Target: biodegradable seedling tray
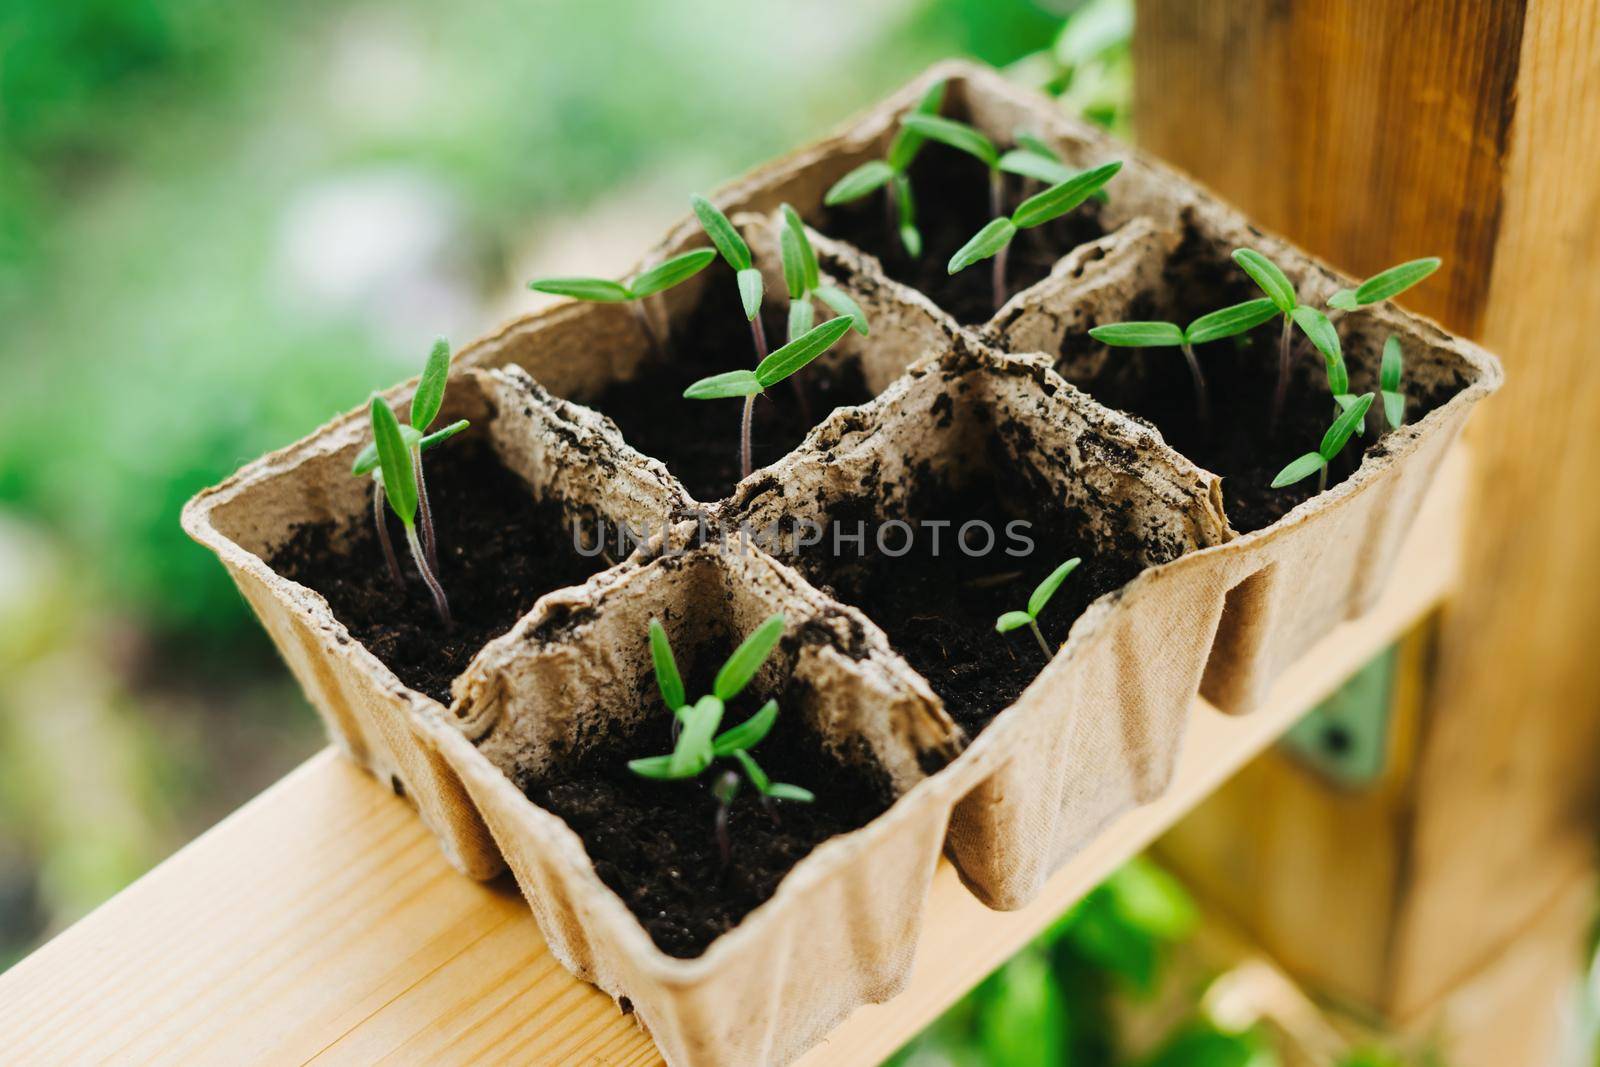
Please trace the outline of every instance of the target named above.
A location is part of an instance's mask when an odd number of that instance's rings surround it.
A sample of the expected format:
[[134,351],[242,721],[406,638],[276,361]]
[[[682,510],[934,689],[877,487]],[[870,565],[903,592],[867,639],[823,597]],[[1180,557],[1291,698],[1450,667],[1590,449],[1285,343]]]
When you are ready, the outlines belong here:
[[[681,400],[690,381],[755,362],[732,274],[721,261],[641,305],[650,332],[621,304],[566,304],[517,320],[459,353],[450,403],[535,502],[566,524],[628,524],[656,534],[643,550],[621,545],[510,614],[500,635],[479,634],[438,672],[415,674],[286,548],[315,526],[329,545],[351,547],[370,518],[366,484],[347,471],[367,432],[363,413],[348,415],[190,502],[185,528],[220,554],[345,750],[414,802],[458,867],[482,878],[510,863],[558,959],[633,1010],[673,1063],[779,1064],[794,1058],[857,1005],[891,996],[906,974],[936,853],[948,848],[968,885],[992,907],[1017,907],[1115,815],[1165,789],[1197,689],[1228,710],[1247,711],[1288,662],[1377,597],[1432,475],[1475,404],[1500,383],[1499,364],[1476,347],[1388,305],[1335,315],[1356,391],[1373,388],[1383,339],[1401,338],[1414,405],[1407,426],[1348,448],[1325,491],[1263,495],[1258,475],[1315,446],[1295,419],[1248,464],[1185,431],[1177,412],[1191,388],[1176,352],[1107,350],[1086,331],[1128,317],[1177,318],[1252,294],[1226,255],[1242,244],[1267,252],[1315,304],[1350,281],[1268,234],[1191,182],[974,65],[943,63],[830,136],[730,183],[713,198],[742,232],[767,283],[767,336],[784,336],[779,207],[787,202],[803,216],[824,277],[861,305],[872,323],[795,376],[811,418],[785,383],[755,404],[755,472],[738,480],[736,403]],[[883,782],[882,811],[861,810],[798,848],[793,869],[762,874],[759,892],[680,915],[616,865],[616,853],[563,788],[626,757],[663,714],[649,681],[645,623],[657,612],[674,628],[674,645],[707,657],[778,606],[800,623],[761,683],[792,705],[790,723],[837,760]],[[971,122],[1006,148],[1019,128],[1044,141],[1074,170],[1125,160],[1106,201],[1017,239],[998,312],[982,266],[954,280],[903,256],[878,199],[828,208],[823,197],[840,176],[884,153],[905,114],[942,80],[945,115]],[[966,563],[894,572],[892,551],[851,562],[809,554],[790,537],[801,523],[957,518],[963,508],[992,520],[1037,522],[1037,548],[1002,570]],[[913,168],[928,261],[938,266],[988,213],[965,157],[930,143]],[[996,634],[989,613],[1022,606],[1034,584],[1069,554],[1085,559],[1039,616],[1049,657],[1024,632]],[[1267,346],[1258,335],[1198,353],[1227,386],[1230,419],[1247,418],[1250,357]],[[641,268],[708,243],[692,217],[651,247]],[[1294,395],[1314,396],[1321,358],[1304,344],[1293,355]],[[744,547],[745,526],[781,535],[765,549]],[[1007,207],[1032,189],[1013,177]]]

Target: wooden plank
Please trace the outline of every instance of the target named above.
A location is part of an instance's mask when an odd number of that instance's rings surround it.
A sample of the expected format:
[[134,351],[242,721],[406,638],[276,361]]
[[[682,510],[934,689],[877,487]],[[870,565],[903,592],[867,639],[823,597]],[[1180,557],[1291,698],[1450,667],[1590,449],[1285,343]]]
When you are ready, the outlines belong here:
[[[190,1062],[247,1064],[424,1062],[653,1064],[660,1062],[648,1040],[601,993],[569,976],[551,959],[523,901],[508,881],[479,885],[451,871],[408,806],[331,751],[322,753],[0,978],[0,1042],[8,1059],[35,1064]],[[1013,913],[988,912],[966,892],[948,863],[937,870],[914,978],[899,999],[859,1011],[803,1062],[810,1065],[876,1064],[1242,765],[1374,652],[1436,605],[1453,579],[1464,456],[1450,458],[1402,557],[1399,581],[1372,614],[1337,631],[1284,679],[1267,709],[1238,719],[1198,705],[1174,785],[1165,798],[1125,816],[1052,880],[1035,906]]]
[[1600,748],[1600,663],[1588,638],[1600,621],[1599,500],[1587,465],[1600,446],[1600,373],[1592,340],[1600,331],[1600,136],[1600,8],[1591,0],[1436,0],[1290,4],[1269,0],[1208,4],[1187,0],[1141,0],[1135,43],[1136,122],[1142,144],[1189,171],[1261,221],[1359,274],[1428,252],[1446,256],[1446,270],[1403,300],[1482,340],[1505,360],[1508,382],[1472,427],[1486,461],[1477,472],[1462,595],[1443,614],[1434,678],[1407,784],[1389,807],[1398,829],[1387,844],[1359,854],[1399,870],[1383,928],[1353,935],[1387,945],[1378,974],[1342,976],[1372,1004],[1399,1017],[1413,1016],[1486,963],[1592,859],[1600,788],[1593,757]]

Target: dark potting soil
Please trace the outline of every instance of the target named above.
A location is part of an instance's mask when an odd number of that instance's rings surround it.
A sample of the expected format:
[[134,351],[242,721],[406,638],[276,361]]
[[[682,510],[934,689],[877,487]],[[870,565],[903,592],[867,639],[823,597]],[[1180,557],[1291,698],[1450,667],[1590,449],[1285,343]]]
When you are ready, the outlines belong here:
[[[1226,514],[1233,528],[1242,533],[1267,527],[1319,492],[1316,475],[1278,490],[1270,482],[1291,460],[1315,449],[1336,415],[1327,387],[1323,358],[1297,327],[1291,333],[1291,374],[1283,414],[1274,433],[1270,427],[1283,320],[1275,319],[1242,336],[1197,346],[1196,355],[1206,380],[1211,406],[1209,426],[1198,417],[1192,381],[1182,354],[1175,349],[1115,349],[1099,375],[1090,381],[1066,375],[1100,402],[1154,424],[1168,444],[1193,462],[1221,477]],[[1262,295],[1232,261],[1212,255],[1192,229],[1169,262],[1161,288],[1174,297],[1165,303],[1148,296],[1136,299],[1125,317],[1129,320],[1168,320],[1186,324],[1203,313]],[[1375,401],[1367,417],[1368,434],[1355,437],[1329,468],[1328,488],[1352,475],[1383,429],[1381,402]],[[1421,394],[1411,385],[1406,420],[1411,423],[1445,402],[1452,390]],[[1376,365],[1379,353],[1354,350],[1346,336],[1345,357],[1348,366]],[[1096,344],[1086,333],[1092,322],[1063,342],[1063,353],[1076,353]]]
[[[724,866],[714,828],[719,803],[710,790],[724,770],[737,770],[736,762],[720,760],[697,780],[665,782],[642,778],[627,770],[627,760],[670,752],[674,742],[667,710],[630,730],[612,723],[579,757],[521,785],[529,799],[560,816],[578,833],[602,881],[621,897],[663,951],[678,958],[693,958],[770,897],[791,868],[827,838],[859,828],[888,808],[893,799],[886,777],[875,763],[844,764],[831,755],[796,713],[800,694],[792,687],[776,694],[781,711],[775,727],[751,753],[773,780],[802,786],[817,795],[814,804],[774,801],[769,808],[744,779],[731,808],[728,832],[732,861]],[[729,704],[723,727],[743,722],[771,695],[750,692]],[[691,673],[689,692],[709,692],[711,673],[696,677]],[[640,678],[640,687],[658,704],[653,677]],[[718,661],[736,644],[731,638],[713,654]]]
[[390,535],[408,577],[404,590],[393,584],[368,509],[344,540],[333,522],[302,525],[268,561],[275,571],[322,594],[353,638],[368,648],[408,686],[448,705],[451,684],[485,643],[508,630],[546,592],[580,583],[608,564],[602,556],[587,558],[575,551],[571,529],[558,502],[534,500],[529,486],[499,462],[475,430],[427,453],[426,471],[438,541],[440,577],[455,623],[447,630],[438,618],[428,592],[410,562],[401,525],[391,511],[388,515]]
[[[645,362],[634,378],[610,385],[588,405],[614,419],[629,444],[643,454],[662,460],[696,500],[710,503],[728,496],[740,478],[739,436],[742,402],[736,399],[688,400],[681,395],[690,384],[709,375],[756,365],[755,348],[732,275],[720,263],[712,267],[705,295],[685,326],[680,326],[669,343],[670,358]],[[864,403],[871,399],[857,361],[833,362],[825,355],[756,399],[752,430],[752,469],[767,466],[795,449],[810,429],[837,407]],[[763,320],[770,352],[785,342],[787,304],[769,293]],[[796,381],[804,392],[804,403],[796,394]]]
[[[1098,597],[1123,586],[1144,568],[1132,543],[1094,544],[1078,532],[1082,522],[1071,514],[1024,504],[1050,498],[1001,474],[986,475],[974,486],[956,489],[934,482],[915,493],[907,520],[915,530],[911,550],[897,557],[879,551],[874,532],[880,520],[868,507],[839,509],[830,517],[853,528],[857,519],[866,520],[866,552],[834,555],[826,539],[800,561],[807,574],[841,600],[860,608],[887,633],[893,646],[931,685],[955,721],[974,737],[998,714],[1015,701],[1045,666],[1045,658],[1028,628],[999,635],[994,624],[1003,612],[1025,608],[1030,592],[1057,566],[1074,555],[1083,559],[1040,614],[1038,624],[1053,653],[1066,638],[1074,621]],[[994,550],[984,554],[986,535],[974,527],[961,548],[958,530],[975,519],[995,530]],[[1029,546],[1008,536],[1008,522],[1026,520]],[[896,527],[885,533],[885,546],[897,552],[906,538]],[[946,519],[936,545],[930,523]],[[1007,555],[1008,547],[1025,554]]]
[[[945,269],[951,256],[992,219],[987,168],[976,158],[934,141],[925,144],[910,169],[917,224],[923,238],[922,256],[908,256],[886,205],[888,193],[880,191],[852,203],[826,209],[817,230],[850,243],[878,258],[889,276],[921,292],[963,324],[985,323],[996,311],[990,261],[979,262],[952,276]],[[1058,260],[1076,247],[1104,236],[1100,203],[1091,200],[1061,218],[1015,235],[1009,248],[1006,284],[1007,297],[1044,279]],[[1005,174],[1003,205],[1007,212],[1044,187],[1041,183]]]

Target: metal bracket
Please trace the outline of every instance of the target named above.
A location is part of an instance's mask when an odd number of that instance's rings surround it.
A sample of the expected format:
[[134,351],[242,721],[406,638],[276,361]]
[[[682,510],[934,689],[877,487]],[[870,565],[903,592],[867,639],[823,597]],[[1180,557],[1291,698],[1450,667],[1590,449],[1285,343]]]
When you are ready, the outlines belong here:
[[1382,776],[1388,761],[1389,735],[1397,650],[1392,646],[1355,673],[1339,690],[1306,714],[1280,741],[1280,749],[1342,787],[1358,790],[1370,785]]

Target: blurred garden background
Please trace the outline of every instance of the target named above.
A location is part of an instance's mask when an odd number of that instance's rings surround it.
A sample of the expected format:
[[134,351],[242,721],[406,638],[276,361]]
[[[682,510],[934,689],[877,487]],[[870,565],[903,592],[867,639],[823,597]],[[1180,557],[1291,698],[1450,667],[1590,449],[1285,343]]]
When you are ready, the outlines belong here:
[[[322,731],[216,560],[182,536],[177,513],[189,495],[414,371],[435,335],[461,343],[538,304],[522,283],[537,272],[620,272],[685,206],[685,197],[834,124],[940,57],[973,55],[1062,96],[1062,106],[1125,130],[1132,6],[1123,0],[825,0],[783,5],[720,0],[455,0],[276,0],[15,0],[0,7],[0,681],[0,970],[86,912],[321,747]],[[1115,877],[900,1055],[904,1064],[1251,1065],[1297,1062],[1296,1004],[1272,1012],[1237,988],[1279,990],[1246,959],[1160,868],[1142,860]],[[1402,1063],[1376,1051],[1344,1064]]]

